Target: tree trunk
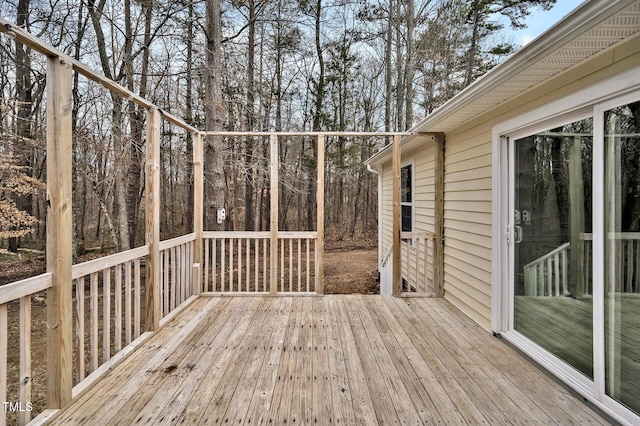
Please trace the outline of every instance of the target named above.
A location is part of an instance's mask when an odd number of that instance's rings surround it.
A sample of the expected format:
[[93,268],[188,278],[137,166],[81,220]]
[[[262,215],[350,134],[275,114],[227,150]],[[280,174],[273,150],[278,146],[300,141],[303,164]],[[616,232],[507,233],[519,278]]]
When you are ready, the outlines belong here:
[[[18,101],[18,106],[16,130],[18,142],[13,145],[13,154],[19,167],[24,167],[24,174],[31,175],[33,155],[29,147],[32,144],[23,142],[32,138],[31,123],[32,99],[31,60],[29,50],[21,43],[16,40],[15,44],[16,52],[16,93]],[[30,0],[19,0],[17,11],[17,19],[16,24],[20,27],[26,27],[28,24],[30,9]],[[26,211],[30,216],[32,213],[32,199],[31,195],[17,195],[15,200],[17,209],[21,211]],[[12,252],[17,252],[20,243],[18,237],[9,239],[8,249]]]
[[[193,125],[193,77],[192,73],[193,55],[194,22],[194,7],[193,2],[189,2],[188,9],[187,36],[186,44],[187,50],[185,101],[185,120],[188,124]],[[187,191],[187,204],[186,208],[187,222],[187,232],[194,232],[194,188],[193,177],[189,181]],[[193,156],[193,135],[189,133],[186,140],[186,151],[187,157],[190,161]]]
[[[206,22],[205,26],[206,44],[205,91],[205,125],[207,130],[218,131],[222,130],[223,116],[225,111],[222,101],[222,65],[221,42],[221,15],[220,0],[206,0]],[[224,177],[223,146],[223,137],[206,136],[205,141],[205,164],[210,168],[205,178],[205,221],[207,230],[225,230],[224,221],[218,225],[216,218],[218,209],[226,208],[225,197],[226,186]]]
[[[247,95],[246,118],[246,126],[249,131],[253,130],[255,93],[254,80],[255,56],[255,27],[256,11],[255,0],[248,0],[249,11],[248,34],[247,67]],[[253,159],[253,138],[247,137],[245,141],[245,169],[247,173],[245,174],[244,191],[245,195],[244,202],[244,227],[246,231],[250,231],[254,230],[255,217],[253,203],[254,205],[254,196],[256,173],[256,169]]]
[[405,77],[404,78],[406,95],[405,104],[405,128],[407,129],[411,127],[413,123],[413,96],[414,92],[413,88],[414,66],[413,35],[415,23],[415,13],[414,0],[407,0],[407,20],[406,51]]
[[467,55],[467,60],[464,87],[466,87],[473,82],[475,65],[478,47],[479,29],[480,21],[478,1],[474,0],[471,6],[472,9],[470,13],[472,29],[472,35],[469,49]]
[[388,132],[392,131],[391,124],[391,103],[393,86],[392,85],[392,65],[391,61],[392,53],[392,21],[393,17],[392,12],[393,0],[389,0],[388,6],[389,12],[388,10],[389,15],[386,29],[385,52],[385,118],[384,116],[385,124],[385,131]]

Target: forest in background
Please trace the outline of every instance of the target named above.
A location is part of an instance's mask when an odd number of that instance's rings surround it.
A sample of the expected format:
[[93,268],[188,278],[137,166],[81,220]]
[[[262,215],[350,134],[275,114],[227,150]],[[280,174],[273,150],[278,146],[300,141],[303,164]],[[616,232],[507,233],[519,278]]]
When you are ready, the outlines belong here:
[[[232,0],[187,1],[183,0],[2,0],[0,15],[199,129],[237,131],[405,131],[511,53],[516,46],[499,37],[498,15],[506,16],[512,27],[521,27],[531,7],[550,8],[556,0]],[[74,73],[73,89],[74,175],[74,247],[79,257],[89,251],[120,251],[144,244],[144,210],[145,110],[117,94]],[[46,203],[45,182],[45,58],[4,35],[0,37],[0,249],[44,248]],[[268,137],[206,137],[205,142],[205,229],[219,229],[214,217],[218,206],[225,206],[228,218],[223,225],[228,230],[261,230],[269,227]],[[339,240],[366,235],[376,238],[376,176],[368,172],[362,162],[389,141],[382,138],[327,138],[326,207],[327,239]],[[315,230],[316,139],[299,137],[280,137],[280,230]],[[167,122],[162,123],[162,239],[180,235],[192,230],[192,139],[186,132]]]

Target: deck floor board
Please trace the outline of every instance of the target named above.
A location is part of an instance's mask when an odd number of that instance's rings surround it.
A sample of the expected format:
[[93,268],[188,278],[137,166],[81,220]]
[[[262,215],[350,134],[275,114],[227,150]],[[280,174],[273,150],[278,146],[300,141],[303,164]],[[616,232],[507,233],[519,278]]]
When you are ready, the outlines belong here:
[[513,349],[483,330],[443,299],[402,299],[380,296],[358,296],[328,295],[321,297],[256,297],[202,298],[170,322],[52,420],[52,424],[183,424],[292,424],[479,423],[516,424],[532,422],[606,424],[604,419]]

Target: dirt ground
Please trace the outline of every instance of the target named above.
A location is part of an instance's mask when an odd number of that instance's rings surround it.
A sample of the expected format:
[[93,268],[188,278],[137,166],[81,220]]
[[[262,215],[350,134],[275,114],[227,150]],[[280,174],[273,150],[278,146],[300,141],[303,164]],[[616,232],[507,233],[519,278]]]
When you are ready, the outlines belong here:
[[379,294],[379,283],[377,280],[377,248],[373,248],[347,249],[329,250],[325,251],[324,261],[325,269],[325,293],[334,294]]
[[[375,294],[379,293],[379,284],[377,280],[377,248],[374,241],[359,241],[327,242],[324,259],[325,269],[325,294]],[[33,413],[34,417],[45,408],[46,400],[46,293],[32,295],[32,393]],[[40,252],[24,251],[17,255],[1,250],[0,255],[0,286],[43,273],[45,269],[44,253]],[[19,366],[19,351],[10,349],[8,355],[8,391],[7,400],[18,401]],[[8,304],[8,348],[19,348],[19,303],[16,301]],[[17,424],[17,418],[15,414],[8,414],[8,424]]]

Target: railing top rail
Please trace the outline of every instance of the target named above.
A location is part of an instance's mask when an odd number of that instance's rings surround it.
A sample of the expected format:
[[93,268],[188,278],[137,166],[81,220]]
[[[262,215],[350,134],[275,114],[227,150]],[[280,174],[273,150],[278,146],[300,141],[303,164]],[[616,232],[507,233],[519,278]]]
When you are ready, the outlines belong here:
[[247,238],[266,239],[270,238],[270,231],[202,231],[203,238]]
[[392,252],[393,248],[393,245],[390,245],[386,252],[382,258],[382,259],[379,266],[383,268],[391,257]]
[[161,241],[159,245],[159,249],[160,251],[168,249],[183,244],[196,240],[196,233],[191,233],[181,236],[177,237],[167,240]]
[[143,257],[149,254],[149,249],[146,245],[137,248],[103,257],[72,266],[72,279],[76,279],[123,263]]
[[402,239],[417,238],[435,238],[435,233],[427,231],[416,231],[414,232],[401,232],[400,234],[400,238]]
[[279,239],[285,239],[306,238],[310,238],[312,239],[317,238],[317,231],[278,231],[277,235]]
[[569,248],[571,242],[567,242],[558,247],[550,252],[540,257],[525,265],[524,268],[528,268],[540,263],[555,255],[556,254],[561,252]]
[[[610,232],[606,235],[608,235],[609,240],[640,240],[640,232]],[[580,239],[587,241],[593,241],[593,233],[580,233]]]
[[[269,239],[272,234],[268,231],[205,231],[203,233],[203,238],[239,238],[243,239],[245,238],[249,239],[253,238],[258,239]],[[285,239],[308,238],[312,239],[317,238],[317,231],[278,231],[277,235],[279,239]]]
[[0,286],[0,305],[34,294],[47,289],[52,286],[52,273],[45,273],[40,275],[24,279],[13,283]]

